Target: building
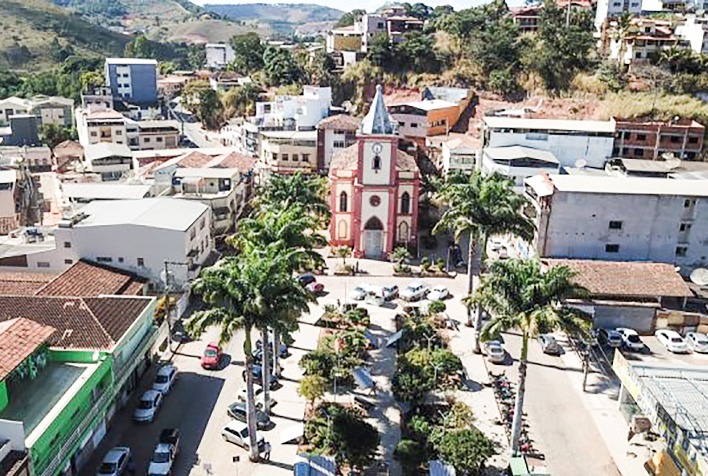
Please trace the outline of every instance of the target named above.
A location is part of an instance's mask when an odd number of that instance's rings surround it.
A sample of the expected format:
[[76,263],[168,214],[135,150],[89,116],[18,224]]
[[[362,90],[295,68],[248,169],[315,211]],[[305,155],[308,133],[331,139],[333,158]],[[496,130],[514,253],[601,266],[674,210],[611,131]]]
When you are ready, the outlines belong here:
[[149,121],[145,120],[132,123],[138,128],[138,143],[136,148],[129,141],[129,145],[132,149],[145,150],[158,150],[176,148],[180,145],[181,131],[180,123],[176,121],[166,120],[153,120]]
[[68,171],[76,164],[82,162],[84,154],[83,146],[77,142],[68,140],[56,145],[52,151],[55,158],[58,173],[62,173]]
[[617,158],[610,161],[605,169],[611,174],[629,177],[647,177],[662,178],[695,179],[708,178],[708,163],[702,162],[681,161],[677,159],[669,160],[658,160],[636,159]]
[[483,120],[483,147],[522,146],[551,152],[559,161],[562,167],[571,167],[582,161],[583,166],[594,168],[603,168],[606,161],[612,157],[615,132],[615,121],[593,121],[519,118],[515,117],[485,116]]
[[44,172],[51,171],[54,164],[52,157],[52,152],[49,147],[42,145],[33,147],[25,146],[0,146],[0,166],[13,164],[17,167],[21,163],[27,166],[31,172]]
[[706,33],[708,30],[708,18],[694,14],[685,15],[684,21],[676,26],[674,33],[678,37],[687,43],[694,52],[700,54],[708,53],[708,36]]
[[641,334],[650,335],[655,331],[658,310],[665,307],[682,308],[686,300],[695,296],[691,290],[672,264],[645,262],[624,262],[593,260],[561,259],[542,259],[542,264],[545,269],[561,266],[569,268],[574,274],[573,281],[587,290],[589,294],[587,297],[567,299],[566,304],[582,310],[591,316],[594,328],[610,328],[625,327],[633,329]]
[[82,109],[101,110],[111,110],[115,109],[115,103],[112,91],[110,87],[103,86],[99,87],[94,87],[81,94],[82,105]]
[[610,22],[610,58],[618,63],[629,65],[647,62],[657,57],[663,50],[683,44],[682,40],[673,34],[672,21],[658,20],[647,18],[631,18],[629,32],[622,36],[613,33],[618,27],[616,21]]
[[332,105],[332,91],[330,87],[304,86],[302,95],[298,96],[282,95],[276,96],[274,100],[269,102],[257,102],[255,116],[251,121],[263,130],[314,130],[320,121],[329,116],[329,112]]
[[0,169],[0,235],[5,235],[19,227],[19,214],[17,209],[16,200],[18,192],[17,186],[18,178],[16,169],[10,169],[4,170]]
[[122,143],[100,142],[102,143],[91,144],[84,147],[84,155],[85,159],[82,171],[92,173],[100,174],[102,181],[113,181],[121,179],[125,174],[133,169],[133,160],[132,153],[128,146]]
[[613,151],[613,156],[631,158],[655,160],[664,159],[668,156],[684,160],[700,160],[705,132],[705,127],[696,121],[689,119],[678,119],[666,122],[660,121],[629,120],[615,117],[616,135]]
[[536,33],[540,27],[541,19],[542,4],[532,4],[530,5],[510,8],[509,11],[510,16],[517,27],[522,34],[529,33]]
[[158,78],[158,64],[156,60],[150,59],[122,58],[107,58],[104,67],[105,85],[109,87],[114,98],[119,98],[130,104],[143,107],[155,106],[158,102],[157,82]]
[[360,120],[355,117],[343,114],[338,114],[322,120],[317,126],[317,169],[321,171],[328,170],[333,157],[338,151],[351,146],[356,142],[356,134],[360,124]]
[[235,60],[235,54],[229,43],[207,43],[205,46],[205,52],[206,56],[205,61],[205,67],[213,69],[221,69]]
[[614,261],[646,261],[675,264],[681,267],[681,273],[686,274],[696,267],[705,267],[708,263],[708,244],[705,239],[708,234],[708,181],[632,177],[622,178],[608,176],[576,175],[539,175],[526,179],[526,193],[534,206],[537,231],[534,246],[538,256],[551,258],[596,259]]
[[481,143],[479,139],[466,135],[451,137],[441,143],[440,150],[440,157],[438,167],[442,172],[445,177],[449,174],[458,172],[463,173],[470,173],[477,167],[477,158],[481,148]]
[[607,22],[620,16],[623,12],[627,12],[632,15],[637,16],[641,14],[643,0],[598,0],[596,9],[595,22],[596,29],[599,31]]
[[39,133],[39,118],[32,114],[15,114],[9,117],[9,126],[5,127],[0,127],[0,143],[5,146],[37,146],[41,145]]
[[438,99],[409,102],[392,105],[389,109],[392,116],[398,123],[399,133],[406,138],[413,141],[420,147],[425,147],[425,137],[447,134],[459,119],[462,111],[458,104]]
[[523,193],[525,188],[524,179],[541,173],[556,174],[560,172],[560,165],[558,160],[551,152],[520,146],[507,146],[505,147],[490,147],[483,149],[481,164],[483,173],[489,175],[496,173],[509,177],[513,182],[513,188],[518,193]]
[[126,122],[125,116],[112,109],[98,110],[90,109],[77,109],[76,114],[77,123],[76,126],[80,144],[84,147],[94,144],[101,143],[111,143],[128,145]]
[[357,137],[357,143],[335,154],[332,160],[329,173],[331,209],[330,242],[331,246],[351,246],[355,257],[381,258],[386,259],[397,246],[417,246],[418,206],[420,175],[414,159],[406,153],[398,149],[397,124],[386,108],[381,87],[378,86],[370,111],[364,119]]
[[146,184],[130,184],[117,182],[107,183],[80,183],[62,182],[61,186],[63,197],[71,203],[75,204],[88,203],[95,200],[122,200],[150,198],[152,195],[152,185]]
[[68,128],[73,127],[73,111],[74,101],[63,97],[38,95],[29,99],[20,98],[15,96],[0,100],[0,124],[9,124],[10,118],[14,115],[33,115],[37,117],[40,126],[52,124],[59,125]]
[[216,73],[209,78],[210,85],[213,90],[225,92],[235,88],[244,86],[249,84],[253,84],[253,81],[250,76],[244,76],[234,72],[223,71]]
[[260,160],[259,167],[265,174],[272,173],[282,173],[289,174],[297,172],[312,173],[318,170],[317,154],[318,150],[317,145],[318,131],[261,131],[260,136]]

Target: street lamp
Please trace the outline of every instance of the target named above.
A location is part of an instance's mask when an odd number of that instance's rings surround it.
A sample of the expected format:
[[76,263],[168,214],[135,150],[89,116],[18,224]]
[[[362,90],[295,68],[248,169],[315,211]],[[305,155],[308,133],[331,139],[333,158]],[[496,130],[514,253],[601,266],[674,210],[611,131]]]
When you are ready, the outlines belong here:
[[170,302],[170,292],[171,284],[170,280],[171,274],[169,268],[171,266],[189,266],[189,263],[165,260],[164,263],[164,269],[162,278],[164,285],[164,296],[165,318],[168,328],[168,348],[172,351],[172,328]]

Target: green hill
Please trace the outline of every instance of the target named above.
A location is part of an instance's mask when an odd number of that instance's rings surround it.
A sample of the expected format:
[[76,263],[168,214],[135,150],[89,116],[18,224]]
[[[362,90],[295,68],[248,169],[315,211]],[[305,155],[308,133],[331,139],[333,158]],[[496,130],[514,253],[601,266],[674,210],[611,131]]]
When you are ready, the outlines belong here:
[[273,30],[281,34],[304,33],[310,33],[314,30],[320,30],[328,28],[340,18],[344,12],[333,8],[311,4],[255,4],[204,4],[204,9],[235,21],[248,22],[253,21],[270,25]]
[[82,17],[52,4],[46,0],[0,0],[0,30],[4,32],[0,37],[0,68],[36,70],[59,62],[70,52],[90,56],[110,56],[121,55],[130,39],[127,35],[106,29],[87,21]]

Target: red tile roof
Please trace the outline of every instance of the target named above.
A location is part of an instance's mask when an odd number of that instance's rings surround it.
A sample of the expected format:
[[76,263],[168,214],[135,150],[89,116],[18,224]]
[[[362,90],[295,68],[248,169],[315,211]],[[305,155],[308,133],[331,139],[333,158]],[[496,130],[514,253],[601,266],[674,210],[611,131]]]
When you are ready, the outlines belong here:
[[595,296],[644,297],[656,298],[663,297],[692,297],[693,295],[689,287],[671,264],[646,262],[617,262],[590,260],[554,259],[543,258],[542,262],[550,267],[559,266],[566,266],[577,273],[574,281],[587,289]]
[[40,324],[53,327],[55,330],[48,340],[51,346],[78,349],[111,349],[124,335],[140,315],[152,303],[152,298],[142,297],[112,297],[78,298],[33,296],[0,296],[0,322],[18,318],[26,318]]
[[17,318],[0,323],[0,382],[4,379],[43,344],[44,344],[55,331],[52,327],[43,325],[28,319],[22,318]]
[[36,294],[38,290],[45,286],[52,280],[56,278],[57,274],[43,273],[21,272],[0,272],[0,295],[32,295]]
[[[336,176],[336,170],[356,170],[358,167],[358,144],[354,144],[338,152],[334,155],[330,165],[330,169],[333,173],[329,175]],[[397,149],[397,171],[408,171],[413,172],[418,171],[418,167],[414,158],[406,152]]]
[[230,153],[216,157],[204,166],[211,168],[233,168],[238,169],[239,172],[245,174],[253,171],[257,163],[257,159],[237,152],[230,152]]
[[141,295],[147,280],[135,274],[130,272],[84,260],[80,260],[36,292],[37,296],[67,296],[90,297],[102,295]]
[[317,129],[334,130],[357,131],[362,121],[359,118],[345,114],[339,114],[324,119],[317,124]]

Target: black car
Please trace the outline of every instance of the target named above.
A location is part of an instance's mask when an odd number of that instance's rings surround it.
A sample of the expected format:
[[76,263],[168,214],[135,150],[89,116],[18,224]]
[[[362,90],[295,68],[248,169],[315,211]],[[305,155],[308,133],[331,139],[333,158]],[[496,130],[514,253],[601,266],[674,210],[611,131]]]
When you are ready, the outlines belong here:
[[[247,419],[247,406],[245,402],[238,402],[229,406],[227,410],[228,415],[236,420],[246,423]],[[258,429],[260,430],[268,428],[270,424],[270,419],[268,414],[256,408],[256,424]]]
[[[261,365],[252,365],[252,373],[254,381],[257,385],[262,385],[262,381],[263,377],[262,374],[263,370]],[[272,389],[278,385],[278,378],[271,373],[270,378],[270,388]],[[244,381],[246,380],[246,370],[244,370],[242,374]]]
[[[262,341],[258,340],[256,343],[256,348],[253,352],[253,356],[259,363],[262,359],[263,352],[262,345]],[[279,358],[285,358],[289,356],[289,350],[287,345],[281,342],[279,350]],[[272,349],[272,345],[268,344],[271,348]],[[271,352],[272,355],[272,350]]]
[[297,277],[298,282],[303,286],[306,286],[316,281],[316,280],[315,276],[311,273],[306,273]]

